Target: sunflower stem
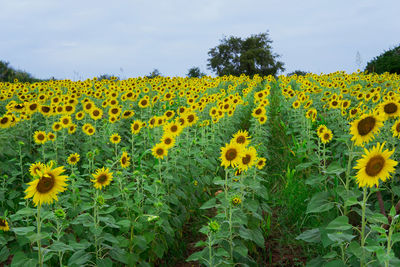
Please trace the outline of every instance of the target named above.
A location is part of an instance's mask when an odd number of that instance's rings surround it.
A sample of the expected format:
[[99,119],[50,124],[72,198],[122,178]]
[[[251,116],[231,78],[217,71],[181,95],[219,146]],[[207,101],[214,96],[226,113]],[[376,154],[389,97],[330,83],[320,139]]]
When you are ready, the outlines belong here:
[[40,145],[42,146],[42,153],[43,161],[46,162],[45,155],[45,151],[44,144]]
[[41,219],[40,215],[41,207],[40,203],[37,207],[37,217],[36,215],[37,223],[37,232],[38,238],[37,242],[38,250],[38,256],[39,266],[42,267],[43,265],[43,257],[41,247]]
[[360,243],[362,250],[362,255],[361,259],[360,264],[361,267],[365,266],[365,234],[366,220],[365,216],[367,197],[367,188],[365,185],[363,188],[363,193],[362,212],[362,221],[361,232],[361,243]]
[[[346,172],[346,176],[345,189],[347,193],[349,191],[350,175],[351,169],[351,165],[353,158],[353,156],[354,142],[352,142],[351,148],[349,152],[349,157]],[[348,211],[346,203],[344,203],[344,216],[347,216]]]

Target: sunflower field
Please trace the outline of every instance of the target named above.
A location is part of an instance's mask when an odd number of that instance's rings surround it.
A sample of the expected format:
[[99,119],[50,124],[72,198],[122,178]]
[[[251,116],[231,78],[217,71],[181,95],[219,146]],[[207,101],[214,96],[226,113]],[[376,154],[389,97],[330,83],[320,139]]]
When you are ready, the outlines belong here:
[[336,72],[329,74],[297,76],[235,76],[192,78],[168,77],[73,81],[65,80],[31,83],[0,83],[0,266],[400,266],[400,192],[398,164],[400,155],[396,148],[400,134],[400,76],[395,74],[378,74]]

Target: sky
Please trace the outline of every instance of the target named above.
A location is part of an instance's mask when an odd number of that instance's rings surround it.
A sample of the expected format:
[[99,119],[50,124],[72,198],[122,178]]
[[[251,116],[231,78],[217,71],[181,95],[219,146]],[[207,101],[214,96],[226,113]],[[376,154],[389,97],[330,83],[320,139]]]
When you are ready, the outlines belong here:
[[[207,74],[214,75],[207,67],[208,51],[219,44],[222,38],[232,36],[245,38],[252,35],[268,31],[274,53],[280,55],[279,60],[285,63],[285,74],[298,70],[316,73],[327,73],[342,70],[350,73],[365,67],[366,63],[383,52],[400,44],[400,0],[333,0],[305,0],[301,1],[287,0],[196,0],[161,0],[157,1],[143,0],[115,0],[111,1],[71,0],[0,0],[0,60],[9,62],[12,67],[29,72],[35,77],[44,79],[52,77],[59,79],[84,79],[106,74],[114,75],[124,78],[143,76],[157,69],[164,75],[173,76],[185,76],[190,67],[198,67]],[[361,60],[356,60],[358,51]]]

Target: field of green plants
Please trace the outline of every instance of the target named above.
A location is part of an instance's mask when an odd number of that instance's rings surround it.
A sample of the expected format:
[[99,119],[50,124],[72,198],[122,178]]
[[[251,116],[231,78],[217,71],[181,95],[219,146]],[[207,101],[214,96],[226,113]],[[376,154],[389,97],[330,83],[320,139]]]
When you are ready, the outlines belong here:
[[400,76],[395,74],[377,74],[337,72],[323,75],[309,74],[302,76],[233,76],[193,78],[168,77],[73,81],[65,80],[31,83],[0,83],[0,266],[311,266],[400,266],[400,219],[400,192],[398,164],[400,155],[396,148],[400,135]]

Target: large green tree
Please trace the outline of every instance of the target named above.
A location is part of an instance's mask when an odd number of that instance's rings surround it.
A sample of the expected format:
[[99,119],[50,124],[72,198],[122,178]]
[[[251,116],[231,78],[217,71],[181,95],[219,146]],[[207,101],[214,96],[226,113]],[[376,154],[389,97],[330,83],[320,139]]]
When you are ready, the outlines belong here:
[[18,70],[16,70],[9,65],[9,62],[1,61],[0,62],[0,82],[12,82],[16,79],[21,82],[37,82],[42,80],[40,80],[35,78],[30,74],[24,71]]
[[267,75],[275,75],[280,71],[284,71],[284,63],[276,59],[280,56],[272,52],[272,41],[269,37],[268,32],[257,34],[244,39],[232,36],[228,38],[225,37],[221,40],[219,45],[210,49],[208,53],[209,57],[207,66],[219,76],[228,75],[233,75],[237,76],[244,74],[251,76],[258,74],[262,76]]
[[366,70],[369,72],[374,72],[380,74],[381,74],[385,72],[394,73],[400,74],[400,45],[396,47],[387,51],[376,57],[369,62],[367,63]]

